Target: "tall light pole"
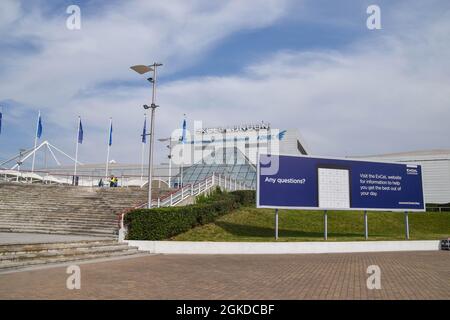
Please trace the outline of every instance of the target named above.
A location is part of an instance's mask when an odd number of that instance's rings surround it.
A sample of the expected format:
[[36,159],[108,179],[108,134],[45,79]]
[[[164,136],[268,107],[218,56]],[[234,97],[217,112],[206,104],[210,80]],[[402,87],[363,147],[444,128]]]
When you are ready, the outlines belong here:
[[154,138],[155,116],[155,109],[158,107],[155,103],[156,90],[157,72],[157,67],[162,66],[162,64],[156,62],[151,65],[136,65],[129,68],[140,74],[144,74],[151,71],[153,72],[153,77],[146,79],[152,83],[152,102],[150,106],[144,104],[144,109],[151,109],[150,135],[149,152],[149,157],[148,180],[148,201],[147,208],[151,209],[152,199],[152,175],[153,153]]

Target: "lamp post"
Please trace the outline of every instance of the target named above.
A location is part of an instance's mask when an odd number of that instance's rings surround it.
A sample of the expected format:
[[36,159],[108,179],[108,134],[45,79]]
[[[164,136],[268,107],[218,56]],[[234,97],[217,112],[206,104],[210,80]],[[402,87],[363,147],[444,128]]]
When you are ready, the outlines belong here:
[[[24,154],[27,150],[22,148],[23,149],[19,149],[19,157],[17,161],[17,169],[19,173],[20,171],[20,166],[22,165],[23,161],[22,159]],[[17,175],[16,178],[16,182],[19,182],[19,175]]]
[[151,209],[152,201],[152,175],[153,153],[154,136],[155,118],[155,110],[158,106],[155,104],[157,72],[157,67],[162,66],[162,64],[156,62],[151,65],[136,65],[129,68],[140,74],[144,74],[151,71],[153,72],[153,76],[147,79],[152,85],[152,102],[150,106],[144,105],[144,109],[151,109],[151,115],[150,130],[149,137],[150,135],[149,152],[149,157],[148,180],[148,201],[147,208]]
[[22,165],[23,161],[22,159],[24,154],[27,150],[22,148],[23,149],[19,149],[19,156],[17,162],[17,170],[20,171],[20,166]]

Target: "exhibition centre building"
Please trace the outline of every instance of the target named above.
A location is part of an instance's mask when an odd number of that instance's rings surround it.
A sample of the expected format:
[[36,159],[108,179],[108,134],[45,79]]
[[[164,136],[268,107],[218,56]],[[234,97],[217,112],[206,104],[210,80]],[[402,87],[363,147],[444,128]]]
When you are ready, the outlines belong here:
[[426,203],[441,204],[446,204],[450,203],[450,149],[445,150],[439,149],[441,150],[430,150],[410,152],[396,153],[366,156],[360,158],[368,159],[377,161],[409,163],[414,164],[418,164],[422,166],[423,181],[424,187],[424,195]]
[[257,124],[201,129],[195,130],[192,136],[181,139],[174,135],[170,145],[171,152],[170,157],[172,164],[181,166],[182,170],[173,177],[171,184],[176,187],[179,182],[184,185],[200,181],[213,174],[221,174],[236,180],[254,188],[256,187],[256,171],[257,157],[259,153],[267,153],[297,155],[306,155],[307,151],[298,131],[294,129],[275,129],[264,123]]

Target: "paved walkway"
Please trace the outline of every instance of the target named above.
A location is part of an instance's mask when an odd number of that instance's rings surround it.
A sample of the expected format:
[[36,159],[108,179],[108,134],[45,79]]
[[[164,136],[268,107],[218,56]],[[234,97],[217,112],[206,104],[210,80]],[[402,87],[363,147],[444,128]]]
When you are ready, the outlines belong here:
[[[67,290],[66,285],[66,267],[22,272],[0,275],[0,299],[450,299],[450,252],[437,251],[435,252],[421,252],[294,255],[160,255],[80,265],[81,271],[81,290]],[[366,285],[367,275],[366,270],[369,265],[378,265],[381,270],[381,290],[368,290]]]
[[103,239],[109,239],[107,238],[95,237],[87,236],[65,235],[46,234],[28,233],[12,233],[0,232],[0,245],[7,244],[21,244],[44,243],[64,242],[71,241],[94,240]]

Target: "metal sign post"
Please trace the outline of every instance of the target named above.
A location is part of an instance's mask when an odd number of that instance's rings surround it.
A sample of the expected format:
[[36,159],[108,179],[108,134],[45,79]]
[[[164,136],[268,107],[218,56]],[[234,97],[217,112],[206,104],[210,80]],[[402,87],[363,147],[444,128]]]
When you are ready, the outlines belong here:
[[327,232],[328,234],[327,225],[327,210],[324,210],[324,240],[327,240]]
[[278,209],[275,209],[275,239],[278,240]]
[[364,211],[364,222],[365,236],[365,240],[368,240],[368,220],[367,211]]
[[409,222],[408,211],[405,211],[405,232],[406,238],[408,241],[410,237],[409,230]]

